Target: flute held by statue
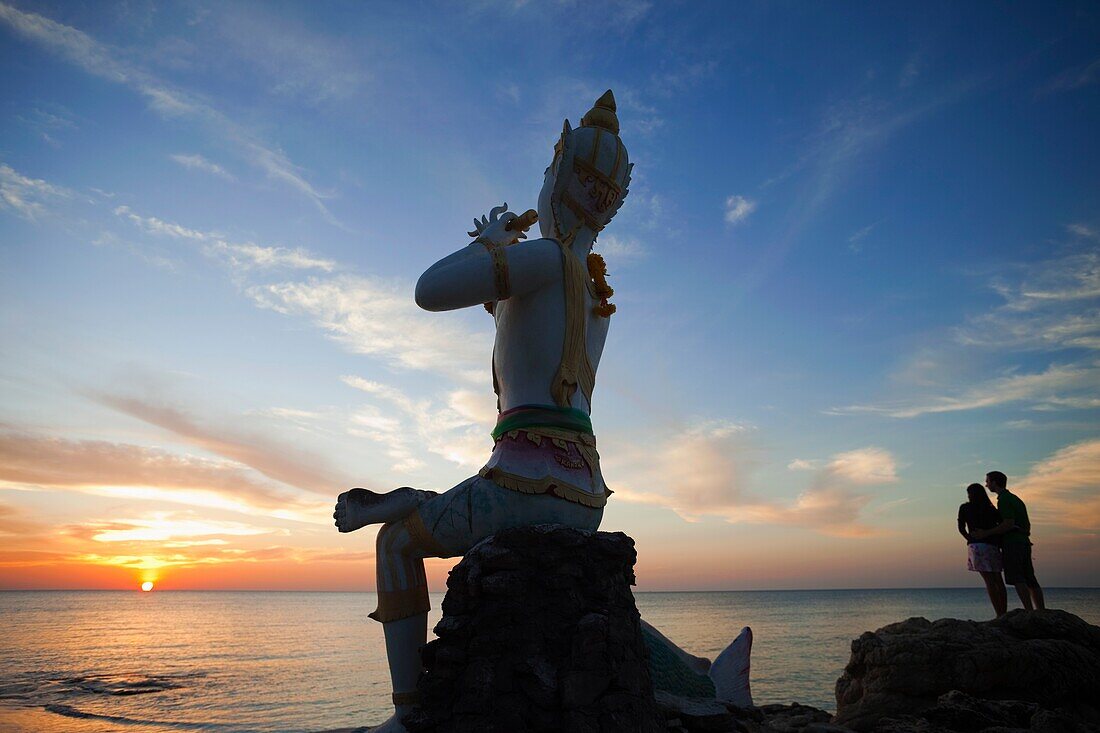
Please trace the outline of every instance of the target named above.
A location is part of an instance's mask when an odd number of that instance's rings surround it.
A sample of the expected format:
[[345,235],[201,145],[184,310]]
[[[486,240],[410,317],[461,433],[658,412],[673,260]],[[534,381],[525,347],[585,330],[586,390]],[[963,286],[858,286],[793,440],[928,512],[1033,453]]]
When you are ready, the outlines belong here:
[[538,221],[538,213],[533,209],[529,209],[508,223],[504,228],[508,231],[521,231],[525,232]]

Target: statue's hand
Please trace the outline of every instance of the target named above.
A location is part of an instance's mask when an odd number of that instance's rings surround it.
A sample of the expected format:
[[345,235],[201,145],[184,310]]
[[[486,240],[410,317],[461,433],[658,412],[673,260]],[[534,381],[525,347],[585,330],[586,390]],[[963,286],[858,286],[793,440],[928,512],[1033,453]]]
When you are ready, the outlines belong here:
[[475,230],[467,233],[478,241],[493,246],[507,246],[526,238],[525,232],[520,229],[509,230],[508,225],[517,218],[516,214],[507,210],[507,204],[505,203],[501,206],[492,208],[487,219],[485,215],[480,220],[474,219]]

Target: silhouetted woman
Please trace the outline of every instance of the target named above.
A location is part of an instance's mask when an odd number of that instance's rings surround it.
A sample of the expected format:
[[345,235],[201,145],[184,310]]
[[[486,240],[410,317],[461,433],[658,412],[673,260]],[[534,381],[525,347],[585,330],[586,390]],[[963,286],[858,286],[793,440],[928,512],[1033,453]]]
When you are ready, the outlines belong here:
[[1002,520],[1000,513],[993,505],[981,484],[973,483],[967,487],[968,501],[960,506],[958,516],[958,530],[968,542],[968,570],[980,573],[985,583],[990,600],[998,617],[1007,611],[1007,599],[1006,590],[1001,574],[1002,569],[1001,540],[1000,535],[989,537],[979,541],[970,537],[973,530],[986,530],[998,526]]

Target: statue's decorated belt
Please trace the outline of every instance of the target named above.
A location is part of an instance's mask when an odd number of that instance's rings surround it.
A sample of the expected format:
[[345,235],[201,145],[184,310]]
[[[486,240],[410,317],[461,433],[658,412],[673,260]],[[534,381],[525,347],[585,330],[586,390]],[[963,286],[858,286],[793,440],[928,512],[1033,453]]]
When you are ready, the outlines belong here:
[[577,408],[546,405],[522,405],[500,413],[496,426],[492,432],[492,436],[496,441],[509,432],[530,428],[554,428],[592,435],[593,431],[590,416]]
[[603,482],[595,438],[590,433],[554,427],[532,426],[505,431],[496,441],[496,446],[489,462],[478,472],[481,477],[489,479],[504,488],[527,494],[549,494],[593,508],[604,507],[610,491]]

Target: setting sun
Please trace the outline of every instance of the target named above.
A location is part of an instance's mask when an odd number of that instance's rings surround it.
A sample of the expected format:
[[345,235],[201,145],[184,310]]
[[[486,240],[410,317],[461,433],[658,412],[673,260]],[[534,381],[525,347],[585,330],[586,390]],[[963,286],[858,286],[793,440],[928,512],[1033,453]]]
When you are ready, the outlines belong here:
[[152,591],[154,587],[154,583],[150,581],[144,581],[140,587],[142,591],[147,592]]

